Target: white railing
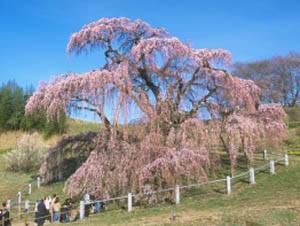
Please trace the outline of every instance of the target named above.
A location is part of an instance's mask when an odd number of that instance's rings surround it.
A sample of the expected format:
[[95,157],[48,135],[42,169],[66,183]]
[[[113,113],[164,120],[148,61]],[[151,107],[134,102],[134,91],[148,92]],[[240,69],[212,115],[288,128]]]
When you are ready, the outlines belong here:
[[[104,200],[88,201],[89,202],[83,201],[80,202],[80,219],[83,220],[84,216],[85,205],[89,205],[94,204],[98,202],[107,202],[117,200],[123,200],[128,199],[128,212],[131,212],[133,208],[132,209],[133,200],[132,200],[135,196],[148,195],[165,192],[175,191],[175,203],[178,204],[180,203],[180,190],[195,187],[206,185],[226,182],[226,191],[227,195],[231,195],[231,181],[244,176],[249,175],[250,184],[255,184],[255,172],[265,169],[270,167],[270,173],[271,175],[275,174],[275,163],[285,160],[285,166],[289,165],[288,159],[288,155],[286,153],[283,157],[275,160],[271,160],[271,161],[260,166],[255,168],[251,168],[247,171],[239,174],[232,177],[228,176],[226,178],[214,180],[215,181],[210,181],[181,186],[177,186],[174,188],[170,188],[143,193],[133,194],[130,193],[126,196],[116,197]],[[266,150],[264,152],[264,160],[267,161],[268,159],[268,154]],[[273,153],[269,153],[269,155],[274,155]]]
[[[226,193],[227,195],[231,195],[231,182],[236,179],[244,176],[249,175],[249,180],[250,184],[255,184],[255,172],[269,168],[270,168],[270,175],[275,174],[275,164],[281,161],[284,161],[284,165],[286,166],[290,165],[287,153],[284,157],[274,160],[269,161],[262,165],[255,168],[251,168],[247,171],[236,175],[232,177],[228,176],[225,178],[215,180],[192,184],[180,186],[178,185],[173,188],[170,188],[147,192],[134,194],[130,193],[127,195],[107,199],[91,201],[80,201],[79,212],[79,217],[81,220],[84,219],[86,210],[85,206],[97,203],[106,203],[111,201],[122,200],[127,200],[128,212],[131,212],[133,209],[133,198],[139,196],[146,196],[166,192],[175,192],[175,203],[180,205],[180,190],[185,189],[207,185],[221,183],[225,183]],[[28,210],[35,205],[35,202],[26,201],[22,201],[22,192],[18,192],[17,199],[16,203],[11,201],[13,200],[8,200],[8,207],[17,206],[19,210],[19,216],[25,214],[25,221],[30,220],[27,215],[33,211]],[[264,151],[264,160],[267,161],[269,156],[274,154],[272,153],[267,153],[267,151]],[[31,183],[28,187],[27,193],[28,195],[32,194],[32,187]],[[38,177],[37,182],[37,188],[40,188],[40,180]],[[21,207],[24,207],[24,214],[21,210]]]

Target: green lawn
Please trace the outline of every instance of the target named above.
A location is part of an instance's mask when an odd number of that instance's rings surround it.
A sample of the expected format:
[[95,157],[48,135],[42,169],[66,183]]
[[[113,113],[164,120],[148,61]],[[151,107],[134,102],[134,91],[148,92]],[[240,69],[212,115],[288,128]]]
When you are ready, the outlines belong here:
[[67,135],[74,135],[85,132],[90,132],[90,131],[94,132],[98,132],[101,128],[101,124],[99,123],[93,122],[89,122],[76,119],[68,118],[67,123]]
[[[269,173],[269,168],[256,174],[256,185],[250,185],[248,175],[239,179],[235,179],[232,184],[232,195],[228,197],[225,193],[225,183],[221,183],[213,185],[207,185],[195,188],[181,190],[181,203],[177,205],[170,203],[153,204],[149,206],[135,205],[132,213],[127,213],[126,200],[117,204],[113,202],[107,211],[92,216],[82,221],[74,222],[69,225],[89,225],[93,226],[100,225],[300,225],[300,156],[290,156],[290,166],[286,167],[282,164],[276,166],[276,174],[272,176]],[[62,201],[68,196],[63,192],[64,182],[59,182],[48,185],[44,185],[39,189],[36,188],[36,173],[27,174],[17,173],[13,173],[6,170],[6,166],[4,155],[0,153],[0,200],[3,201],[8,199],[17,200],[17,192],[23,189],[23,200],[27,199],[33,201],[47,195],[58,194]],[[223,178],[229,174],[229,168],[225,156],[221,154],[222,158],[222,170],[218,173],[217,178]],[[243,172],[247,170],[243,161],[239,161],[236,173]],[[261,153],[256,156],[255,166],[264,164]],[[33,195],[27,196],[27,187],[29,183],[33,183]],[[17,217],[17,207],[12,208],[12,216]],[[174,212],[176,215],[176,220],[171,219]],[[14,223],[25,220],[21,220],[15,219]]]
[[[141,206],[135,206],[133,212],[129,214],[126,209],[115,209],[98,214],[77,223],[72,223],[72,225],[137,225],[238,225],[245,225],[249,226],[262,225],[300,225],[300,157],[291,157],[292,160],[289,167],[282,165],[276,165],[276,174],[272,176],[269,173],[269,169],[256,174],[256,184],[251,186],[248,182],[248,175],[234,183],[232,187],[232,195],[228,197],[225,193],[225,184],[209,185],[184,191],[181,192],[181,202],[179,205],[171,204],[156,204],[149,207]],[[172,220],[172,213],[176,213],[176,220]]]
[[[10,199],[13,204],[11,212],[11,216],[14,217],[18,215],[18,209],[16,205],[18,198],[17,194],[20,190],[22,193],[22,203],[26,200],[33,202],[38,199],[39,199],[48,195],[58,194],[61,199],[65,199],[68,195],[63,192],[64,182],[53,183],[52,185],[41,186],[38,190],[37,185],[37,173],[32,173],[28,174],[22,173],[16,173],[6,170],[7,166],[4,156],[4,154],[0,154],[0,201],[2,202]],[[28,184],[32,184],[32,193],[30,196],[28,193]],[[22,207],[24,209],[24,203]]]

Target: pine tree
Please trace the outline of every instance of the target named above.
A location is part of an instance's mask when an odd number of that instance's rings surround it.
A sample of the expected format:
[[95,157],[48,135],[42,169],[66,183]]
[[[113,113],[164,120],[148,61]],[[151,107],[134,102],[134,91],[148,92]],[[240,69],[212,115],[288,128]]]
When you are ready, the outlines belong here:
[[24,117],[24,109],[25,105],[23,89],[17,86],[16,86],[13,93],[13,102],[12,100],[13,106],[13,112],[9,121],[8,120],[8,125],[10,129],[12,129],[16,130],[20,129],[20,125],[23,117]]
[[10,128],[9,127],[8,121],[9,121],[11,117],[13,112],[12,99],[12,87],[10,83],[9,82],[6,86],[2,86],[1,90],[0,109],[0,131],[4,131]]
[[36,130],[40,132],[44,133],[45,137],[49,137],[54,134],[62,134],[65,130],[66,114],[62,110],[59,119],[57,115],[47,119],[45,111],[38,112],[40,113],[36,115],[24,115],[26,102],[32,95],[34,91],[33,86],[26,87],[25,91],[13,80],[3,84],[0,88],[0,132],[11,130],[17,130],[21,129],[25,131],[30,132]]

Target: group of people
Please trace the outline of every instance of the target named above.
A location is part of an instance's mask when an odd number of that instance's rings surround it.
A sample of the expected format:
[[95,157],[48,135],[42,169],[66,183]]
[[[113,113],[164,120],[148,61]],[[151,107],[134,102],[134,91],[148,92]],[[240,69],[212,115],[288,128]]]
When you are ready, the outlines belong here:
[[2,205],[2,209],[0,209],[0,226],[10,226],[11,224],[9,210],[7,207],[7,203],[5,202],[3,202]]
[[99,201],[96,201],[94,195],[91,195],[87,193],[87,194],[84,195],[85,208],[84,209],[84,216],[87,217],[89,216],[90,212],[94,213],[95,214],[99,212],[101,210],[99,209],[106,210],[107,210],[108,206],[107,202],[98,200]]
[[53,197],[49,196],[42,198],[44,199],[38,200],[36,201],[35,210],[35,223],[39,226],[43,226],[43,225],[47,219],[50,222],[56,223],[58,222],[65,223],[70,222],[71,218],[71,209],[73,205],[72,201],[70,198],[66,199],[64,203],[61,206],[59,198],[55,195],[53,195]]
[[[52,223],[58,223],[56,222],[65,223],[79,219],[79,210],[72,212],[76,214],[72,214],[71,210],[73,209],[74,204],[70,198],[67,198],[63,204],[61,205],[58,197],[54,193],[53,197],[48,196],[36,201],[35,208],[35,225],[43,226],[46,220]],[[85,209],[84,214],[87,218],[91,212],[95,214],[101,210],[99,209],[107,210],[107,203],[102,201],[92,201],[96,199],[92,195],[86,194],[84,197],[85,205]],[[11,221],[10,217],[9,208],[7,208],[7,203],[3,201],[2,205],[2,209],[0,209],[0,226],[11,226]]]

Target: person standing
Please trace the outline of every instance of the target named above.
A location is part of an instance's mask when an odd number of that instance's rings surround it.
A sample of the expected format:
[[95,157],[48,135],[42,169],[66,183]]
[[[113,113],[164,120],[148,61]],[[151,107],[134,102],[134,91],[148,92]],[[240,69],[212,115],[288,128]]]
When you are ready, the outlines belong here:
[[37,207],[37,220],[36,218],[38,226],[43,226],[46,219],[48,217],[47,212],[46,205],[45,207],[44,201],[45,200],[41,199]]
[[4,202],[2,204],[3,209],[2,210],[2,217],[4,217],[4,226],[11,226],[10,217],[9,209],[7,208],[7,204],[8,203]]
[[65,223],[70,222],[70,218],[71,206],[71,201],[70,199],[66,199],[66,200],[62,206],[61,209],[60,222]]
[[35,218],[34,222],[36,226],[38,224],[37,219],[38,221],[37,217],[38,219],[38,209],[37,208],[40,201],[41,200],[36,200],[35,207],[34,212],[35,210]]
[[9,211],[6,205],[6,202],[3,202],[2,205],[3,208],[0,213],[0,224],[1,226],[4,219],[4,225],[2,226],[11,226],[9,215]]
[[53,214],[53,223],[57,222],[59,219],[60,212],[61,206],[59,202],[59,198],[57,197],[56,197],[54,202],[52,206]]
[[47,215],[50,217],[47,217],[47,219],[50,223],[51,222],[50,209],[51,201],[51,197],[50,196],[46,196],[44,200],[44,203],[47,211]]
[[84,195],[84,199],[85,203],[89,203],[90,201],[90,197],[89,193],[87,193]]

